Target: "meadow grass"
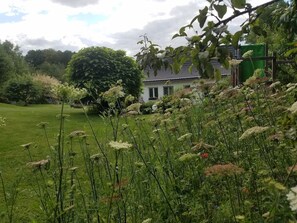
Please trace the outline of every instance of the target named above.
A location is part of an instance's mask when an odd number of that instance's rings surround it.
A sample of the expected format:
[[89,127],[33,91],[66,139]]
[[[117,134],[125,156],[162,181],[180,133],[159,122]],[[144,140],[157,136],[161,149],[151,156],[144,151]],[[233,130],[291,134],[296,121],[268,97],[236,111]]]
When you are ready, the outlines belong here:
[[[27,108],[29,121],[24,122],[33,128],[19,133],[20,126],[12,126],[14,132],[25,141],[16,143],[35,142],[21,147],[15,145],[10,161],[4,169],[3,179],[7,189],[3,194],[3,184],[0,193],[5,195],[0,206],[2,212],[1,219],[5,222],[108,222],[130,223],[146,222],[181,222],[185,223],[198,222],[227,222],[296,222],[297,198],[296,176],[297,156],[296,144],[297,84],[282,86],[278,83],[271,84],[264,79],[253,79],[251,83],[240,88],[223,88],[218,83],[202,96],[194,92],[174,95],[157,102],[159,113],[151,116],[133,116],[119,115],[114,109],[118,99],[112,94],[112,106],[103,119],[96,117],[85,119],[81,111],[71,109],[66,106],[63,112],[72,115],[68,118],[49,118],[49,111],[53,108],[55,114],[59,113],[57,106],[34,106]],[[0,115],[7,117],[7,126],[1,127],[2,131],[10,126],[10,114],[18,114],[11,106],[3,105],[12,111]],[[36,123],[32,124],[35,115],[42,121],[51,123],[43,129],[35,127]],[[26,138],[21,135],[28,131]],[[12,140],[7,146],[16,142]],[[18,199],[13,198],[17,193]],[[3,154],[9,150],[5,148]]]

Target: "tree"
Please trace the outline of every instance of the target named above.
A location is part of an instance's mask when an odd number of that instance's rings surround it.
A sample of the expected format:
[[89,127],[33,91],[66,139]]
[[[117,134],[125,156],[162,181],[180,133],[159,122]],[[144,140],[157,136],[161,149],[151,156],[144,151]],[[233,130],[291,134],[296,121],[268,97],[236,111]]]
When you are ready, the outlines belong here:
[[65,69],[72,56],[74,53],[70,51],[67,50],[63,52],[59,50],[60,51],[57,51],[53,49],[46,49],[42,50],[31,50],[26,54],[25,59],[30,65],[32,69],[34,72],[49,75],[49,76],[54,77],[60,80],[60,81],[64,81],[64,79]]
[[21,75],[25,73],[28,73],[28,67],[22,55],[19,47],[15,45],[8,41],[4,41],[2,44],[0,41],[0,85],[2,85],[7,80],[16,76]]
[[[186,62],[191,64],[190,71],[194,68],[197,69],[202,77],[208,78],[218,74],[219,70],[214,69],[210,62],[211,58],[216,58],[225,68],[229,68],[229,64],[230,56],[228,50],[218,46],[227,45],[232,45],[237,49],[239,41],[243,35],[249,33],[253,25],[259,30],[259,27],[255,26],[260,15],[265,12],[266,8],[273,4],[278,4],[279,0],[275,0],[269,1],[261,5],[254,7],[245,0],[209,0],[209,5],[199,10],[199,14],[195,16],[189,24],[180,28],[179,32],[172,37],[175,38],[181,37],[188,39],[188,45],[177,47],[178,48],[168,47],[164,49],[148,40],[146,36],[137,43],[142,44],[140,52],[136,54],[137,61],[143,70],[152,69],[155,73],[163,67],[171,69],[175,73],[179,73],[181,68]],[[287,34],[296,36],[297,28],[296,24],[297,20],[296,11],[296,0],[288,3],[287,7],[274,12],[272,15],[274,22],[278,22],[279,26],[283,26]],[[247,14],[248,17],[242,24],[240,29],[234,33],[229,32],[227,25],[234,19]],[[195,35],[188,36],[189,30],[194,31]],[[228,16],[228,10],[234,13]],[[284,21],[283,25],[281,21]]]
[[93,101],[97,100],[101,92],[107,91],[112,84],[114,84],[121,79],[125,93],[133,95],[135,97],[139,97],[141,90],[142,74],[134,60],[126,55],[125,51],[119,50],[116,51],[105,47],[89,47],[81,50],[72,57],[67,67],[67,73],[70,80],[72,82],[78,87],[82,88],[86,88]]

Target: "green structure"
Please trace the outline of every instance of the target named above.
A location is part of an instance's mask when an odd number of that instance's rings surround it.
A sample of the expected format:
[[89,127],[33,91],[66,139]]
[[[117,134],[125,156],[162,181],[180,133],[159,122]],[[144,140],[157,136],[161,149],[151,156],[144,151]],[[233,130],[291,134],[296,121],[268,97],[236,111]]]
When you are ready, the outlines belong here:
[[[239,81],[242,83],[250,77],[251,77],[256,69],[265,69],[265,65],[266,61],[264,60],[244,60],[246,61],[242,61],[239,66]],[[265,57],[266,55],[266,49],[265,44],[256,44],[254,45],[243,45],[239,47],[239,51],[241,56],[246,52],[250,50],[252,50],[253,51],[252,58],[255,57]],[[263,74],[264,76],[264,71]]]

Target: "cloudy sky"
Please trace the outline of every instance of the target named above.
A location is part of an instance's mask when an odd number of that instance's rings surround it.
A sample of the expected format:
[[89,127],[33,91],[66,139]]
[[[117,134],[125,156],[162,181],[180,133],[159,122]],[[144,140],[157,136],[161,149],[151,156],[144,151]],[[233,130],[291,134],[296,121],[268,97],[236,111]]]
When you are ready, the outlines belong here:
[[[52,48],[58,50],[66,50],[77,51],[82,48],[90,46],[104,46],[112,48],[125,50],[131,56],[138,52],[140,47],[137,43],[145,33],[152,40],[162,46],[174,45],[175,46],[184,43],[185,39],[179,39],[172,41],[171,37],[178,31],[181,26],[185,25],[197,14],[198,10],[203,8],[207,4],[206,0],[0,0],[0,41],[8,40],[20,46],[22,51],[25,53],[29,50]],[[241,21],[234,21],[231,26],[234,30],[239,25]],[[251,0],[259,4],[265,2],[265,0]]]

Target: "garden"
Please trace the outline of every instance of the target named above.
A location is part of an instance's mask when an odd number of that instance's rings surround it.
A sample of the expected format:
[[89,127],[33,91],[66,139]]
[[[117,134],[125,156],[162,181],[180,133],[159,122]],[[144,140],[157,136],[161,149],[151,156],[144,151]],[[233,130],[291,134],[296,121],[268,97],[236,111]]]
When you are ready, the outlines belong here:
[[[252,78],[244,86],[232,88],[220,82],[215,85],[202,95],[196,92],[200,85],[189,93],[177,93],[157,103],[159,112],[149,115],[136,115],[136,113],[117,113],[114,107],[100,117],[89,117],[83,109],[75,110],[62,102],[75,94],[78,98],[83,91],[67,86],[61,87],[57,90],[62,104],[47,107],[37,106],[29,107],[17,121],[10,120],[18,109],[11,105],[1,105],[6,117],[1,127],[1,142],[9,142],[2,148],[1,181],[1,222],[296,222],[296,152],[296,102],[297,84],[292,83],[285,85],[275,82],[271,83],[265,78]],[[113,87],[106,94],[108,102],[115,105],[120,98],[124,96],[120,87]],[[42,121],[33,125],[37,130],[27,131],[20,126],[31,117]],[[20,145],[9,150],[16,142]],[[140,109],[136,105],[129,108]],[[32,118],[27,125],[32,124]],[[9,140],[13,133],[13,139]]]

